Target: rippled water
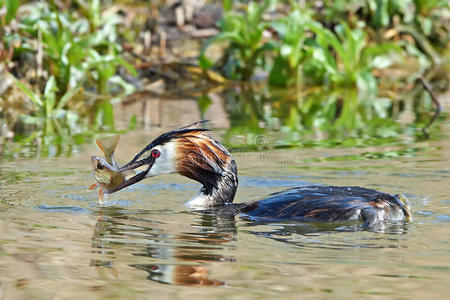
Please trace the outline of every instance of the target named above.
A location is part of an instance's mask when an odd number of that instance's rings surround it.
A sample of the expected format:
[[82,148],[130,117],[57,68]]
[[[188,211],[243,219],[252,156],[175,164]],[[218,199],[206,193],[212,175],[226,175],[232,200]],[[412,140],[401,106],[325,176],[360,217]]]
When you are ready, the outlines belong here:
[[[92,182],[89,161],[90,155],[99,154],[93,144],[71,158],[19,159],[1,164],[0,245],[0,298],[8,299],[49,298],[167,298],[208,297],[241,298],[244,292],[250,298],[298,298],[303,296],[355,298],[363,296],[413,297],[418,298],[430,297],[443,298],[450,293],[449,235],[450,209],[449,187],[450,179],[449,122],[443,124],[438,141],[417,142],[404,145],[351,148],[277,150],[254,153],[234,153],[239,169],[240,185],[235,202],[245,202],[271,192],[306,184],[358,185],[395,193],[404,193],[409,199],[414,218],[413,223],[394,226],[382,232],[356,231],[342,224],[312,224],[297,222],[254,224],[238,217],[234,219],[188,211],[184,204],[201,186],[176,174],[150,179],[108,197],[106,206],[97,205],[97,193],[85,191]],[[144,134],[124,134],[117,153],[118,161],[123,163],[154,137],[156,133]]]

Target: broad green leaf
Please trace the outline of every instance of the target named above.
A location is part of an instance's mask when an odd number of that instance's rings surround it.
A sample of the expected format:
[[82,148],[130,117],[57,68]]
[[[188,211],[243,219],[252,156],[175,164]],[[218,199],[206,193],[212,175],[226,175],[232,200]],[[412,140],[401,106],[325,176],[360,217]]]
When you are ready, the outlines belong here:
[[42,108],[43,107],[43,103],[38,95],[37,95],[29,88],[14,77],[13,78],[13,79],[16,84],[32,101],[38,108]]
[[210,60],[203,54],[201,54],[198,59],[199,65],[203,70],[206,70],[211,68],[214,64],[211,60]]
[[4,5],[5,3],[6,10],[6,14],[5,18],[6,24],[10,23],[12,19],[13,20],[16,17],[17,11],[20,5],[20,0],[5,0]]
[[291,54],[293,50],[291,45],[286,44],[282,44],[284,45],[281,45],[280,50],[280,54],[282,57],[286,57],[290,55]]
[[392,104],[392,103],[391,99],[387,98],[378,98],[371,102],[376,112],[380,118],[386,118],[388,115],[388,111]]
[[223,9],[225,13],[229,12],[230,10],[231,12],[233,1],[231,0],[224,0],[223,3]]
[[389,0],[376,0],[376,8],[374,20],[374,23],[376,27],[383,27],[388,25],[389,23],[388,3]]
[[358,90],[367,95],[376,95],[377,93],[377,83],[375,77],[368,71],[359,72],[356,79]]
[[70,129],[72,131],[76,129],[78,120],[79,120],[79,116],[78,113],[69,110],[66,112],[66,116],[65,116],[67,121],[66,122]]
[[383,69],[388,67],[392,65],[393,61],[391,60],[389,56],[385,55],[379,55],[374,58],[371,63],[370,66],[372,66],[378,69]]
[[387,54],[391,52],[395,52],[399,53],[402,51],[401,47],[394,43],[381,43],[383,44],[369,46],[364,49],[362,54],[361,61],[363,64],[367,64],[370,65],[372,59],[373,60],[376,56]]
[[56,81],[54,76],[51,76],[47,82],[44,90],[44,94],[43,96],[45,103],[45,108],[46,116],[49,117],[53,115],[53,112],[56,100],[56,91],[58,90],[56,85]]
[[136,89],[135,86],[127,82],[120,76],[115,75],[117,76],[112,76],[109,80],[110,83],[115,84],[119,86],[123,89],[123,93],[124,95],[128,95],[132,94],[135,90]]
[[110,130],[114,130],[115,129],[114,120],[114,110],[113,105],[109,102],[104,102],[100,104],[100,105],[97,112],[96,119],[97,125],[102,126],[107,126]]
[[211,44],[224,41],[231,41],[236,43],[240,45],[244,45],[245,44],[245,40],[236,32],[223,32],[207,40],[203,46],[200,53],[204,54],[206,50]]
[[270,72],[268,80],[270,85],[281,86],[285,86],[287,83],[288,79],[286,75],[286,71],[287,71],[289,67],[286,63],[286,60],[281,57],[277,57],[274,62],[273,66]]
[[56,60],[59,59],[61,51],[60,45],[59,45],[57,40],[54,35],[49,32],[47,28],[48,23],[47,25],[43,20],[37,22],[38,30],[40,30],[42,34],[42,38],[45,46],[46,46],[46,51],[52,58]]
[[289,27],[285,19],[279,19],[281,20],[274,21],[270,23],[270,27],[274,29],[281,37],[284,37],[288,32]]

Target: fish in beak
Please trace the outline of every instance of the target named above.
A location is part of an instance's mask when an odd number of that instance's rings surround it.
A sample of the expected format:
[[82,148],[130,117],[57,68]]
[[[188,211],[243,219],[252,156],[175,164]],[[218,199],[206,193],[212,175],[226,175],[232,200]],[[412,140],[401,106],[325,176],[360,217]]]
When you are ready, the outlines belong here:
[[131,185],[132,185],[142,180],[146,177],[153,165],[154,161],[154,159],[149,158],[151,159],[143,159],[135,161],[131,161],[131,162],[121,167],[116,171],[120,173],[125,173],[133,170],[138,168],[142,166],[146,166],[146,170],[141,172],[134,176],[130,178],[125,180],[120,184],[112,187],[108,191],[108,193],[113,193]]
[[89,189],[90,190],[94,189],[95,187],[99,186],[99,191],[98,195],[99,203],[102,204],[104,203],[104,199],[109,192],[115,187],[122,185],[125,181],[125,175],[118,171],[116,167],[112,165],[102,158],[97,156],[92,156],[91,160],[91,164],[92,172],[93,176],[96,181]]
[[[91,167],[93,176],[96,181],[88,190],[91,190],[97,187],[99,187],[98,199],[100,204],[103,204],[107,194],[109,194],[141,180],[145,177],[145,174],[140,173],[126,181],[126,177],[132,173],[134,176],[135,172],[131,172],[131,170],[144,164],[139,162],[131,165],[129,164],[125,166],[124,170],[120,169],[114,158],[114,153],[120,138],[119,134],[115,136],[96,140],[96,144],[103,153],[105,157],[104,159],[97,156],[92,156],[91,161]],[[145,159],[144,163],[149,163]]]

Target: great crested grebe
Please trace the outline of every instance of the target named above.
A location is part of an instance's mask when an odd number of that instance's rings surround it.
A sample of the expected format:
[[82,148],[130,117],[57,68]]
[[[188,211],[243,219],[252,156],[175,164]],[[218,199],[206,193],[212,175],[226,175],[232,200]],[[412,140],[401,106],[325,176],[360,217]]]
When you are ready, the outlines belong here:
[[146,170],[127,180],[121,185],[109,192],[114,192],[140,181],[145,178],[162,174],[177,173],[197,181],[203,185],[199,193],[186,204],[192,209],[207,210],[215,209],[233,214],[243,214],[248,217],[272,220],[293,219],[308,221],[361,221],[365,227],[380,224],[386,221],[408,221],[412,219],[405,199],[399,195],[393,195],[361,187],[317,186],[310,186],[293,188],[272,194],[264,199],[242,204],[232,204],[238,185],[238,179],[236,163],[226,148],[207,134],[209,130],[197,127],[202,121],[163,134],[158,137],[137,154],[131,161],[119,169],[119,171],[131,170],[145,165]]

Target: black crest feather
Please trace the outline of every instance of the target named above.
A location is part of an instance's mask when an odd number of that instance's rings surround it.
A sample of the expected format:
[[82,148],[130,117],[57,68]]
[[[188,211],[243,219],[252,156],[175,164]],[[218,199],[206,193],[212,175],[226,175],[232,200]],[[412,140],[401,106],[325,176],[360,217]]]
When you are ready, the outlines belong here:
[[185,138],[187,133],[206,132],[211,130],[209,129],[197,127],[201,124],[207,123],[209,120],[202,120],[174,130],[166,133],[162,134],[155,139],[136,155],[127,165],[131,164],[135,162],[140,159],[142,155],[148,151],[156,146],[166,144],[174,139],[181,138]]

